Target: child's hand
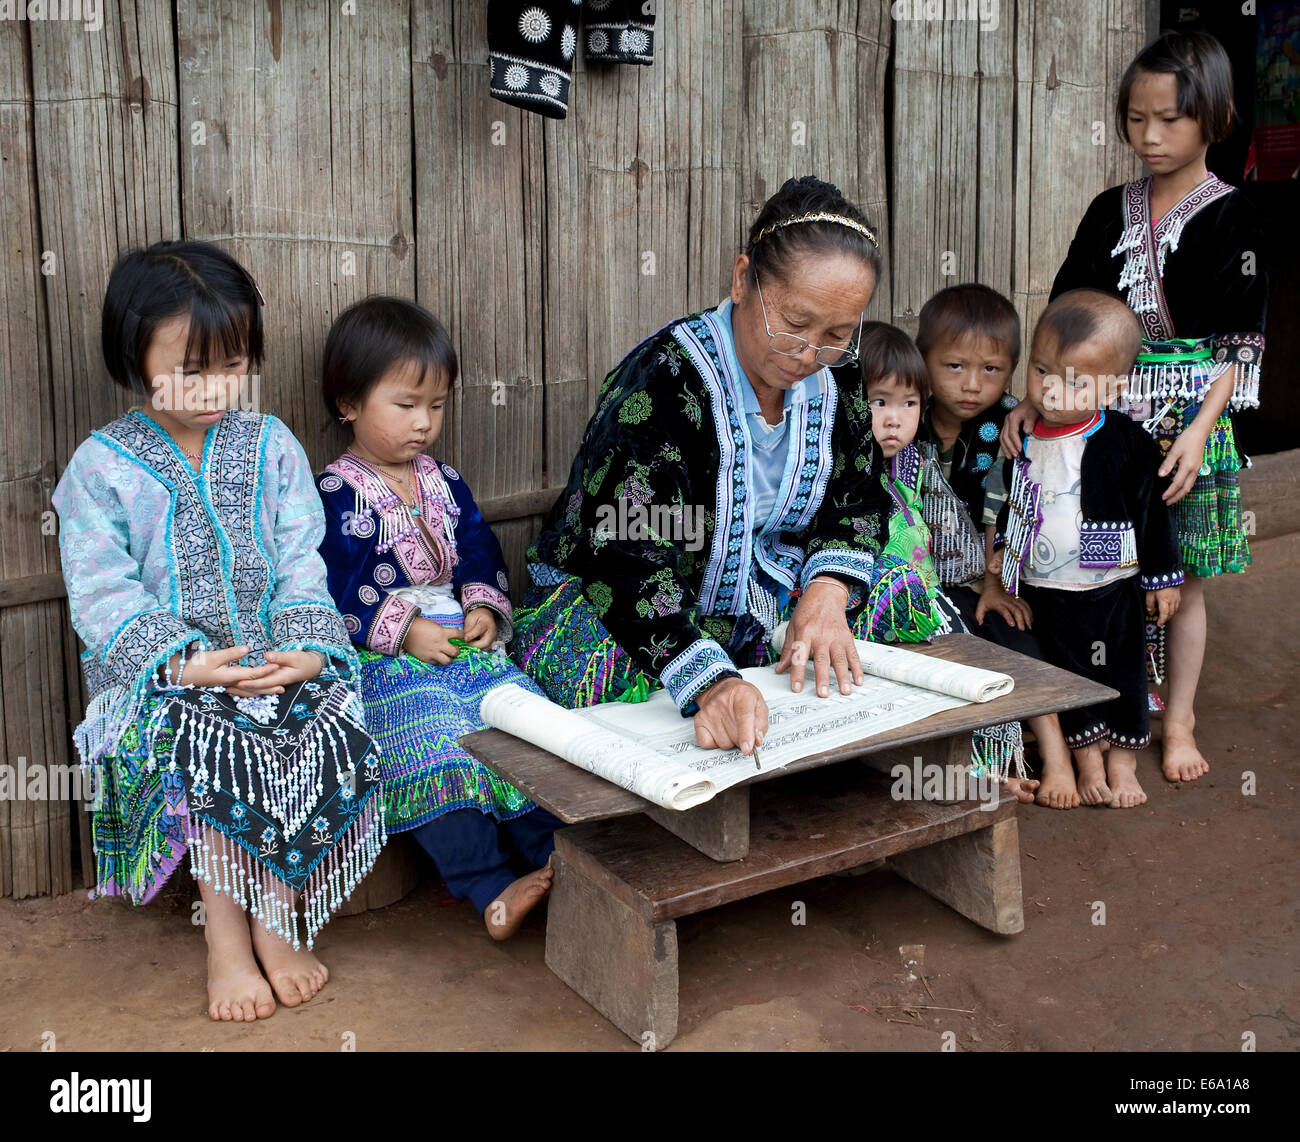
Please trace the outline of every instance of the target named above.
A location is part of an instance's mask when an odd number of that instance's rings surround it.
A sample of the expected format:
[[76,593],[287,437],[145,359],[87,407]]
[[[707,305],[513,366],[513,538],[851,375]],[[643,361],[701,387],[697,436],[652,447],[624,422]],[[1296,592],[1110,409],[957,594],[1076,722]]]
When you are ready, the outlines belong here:
[[1157,625],[1163,627],[1174,614],[1179,610],[1181,599],[1181,589],[1175,586],[1145,593],[1145,605],[1148,613],[1158,612]]
[[264,656],[273,669],[271,673],[254,680],[227,687],[228,691],[236,696],[245,697],[283,693],[286,686],[313,678],[320,674],[322,667],[321,657],[313,651],[267,651]]
[[1197,431],[1194,426],[1189,426],[1175,440],[1158,471],[1158,475],[1162,477],[1174,473],[1171,483],[1162,496],[1165,503],[1171,505],[1179,501],[1191,490],[1203,463],[1206,444],[1206,436]]
[[428,619],[416,618],[412,623],[403,645],[403,651],[427,663],[447,665],[460,654],[460,648],[449,641],[452,637],[463,638],[464,632],[462,628],[446,628]]
[[999,438],[1002,449],[1006,455],[1013,458],[1021,454],[1021,432],[1028,432],[1038,419],[1037,410],[1026,400],[1022,400],[1016,407],[1009,411],[1003,425]]
[[976,609],[976,623],[982,625],[986,616],[991,612],[999,613],[1009,625],[1021,630],[1028,630],[1032,625],[1032,610],[1024,600],[1007,593],[1000,580],[986,578],[984,589]]
[[[231,648],[200,650],[187,657],[180,679],[181,684],[188,685],[232,688],[239,685],[247,685],[266,678],[276,670],[276,666],[270,663],[256,667],[242,667],[234,664],[250,652],[250,646],[242,645]],[[173,656],[167,666],[167,680],[175,680],[181,668],[179,654]]]
[[471,645],[484,649],[490,647],[497,637],[497,622],[494,614],[488,607],[480,606],[468,612],[465,619],[463,639]]

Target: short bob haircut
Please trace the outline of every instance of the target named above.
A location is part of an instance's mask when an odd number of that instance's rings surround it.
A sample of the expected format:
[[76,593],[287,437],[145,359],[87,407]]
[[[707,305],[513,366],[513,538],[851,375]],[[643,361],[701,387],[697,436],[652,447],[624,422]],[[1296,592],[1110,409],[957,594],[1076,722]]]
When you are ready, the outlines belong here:
[[903,330],[885,322],[873,321],[864,325],[859,350],[864,391],[869,386],[891,375],[902,388],[914,388],[924,402],[931,394],[930,378],[924,359],[913,341]]
[[1197,120],[1206,144],[1222,142],[1231,133],[1235,116],[1231,66],[1226,51],[1215,37],[1202,31],[1179,32],[1167,31],[1140,52],[1123,74],[1118,89],[1116,107],[1116,126],[1121,138],[1128,140],[1128,117],[1131,88],[1139,73],[1175,75],[1178,112]]
[[1021,351],[1021,338],[1019,317],[1009,300],[989,286],[975,283],[965,283],[945,288],[933,295],[922,307],[919,317],[916,345],[924,358],[937,343],[968,337],[986,338],[1003,347],[1008,353],[1013,371],[1018,363]]
[[447,331],[439,320],[414,301],[391,296],[372,295],[345,309],[332,324],[325,343],[322,366],[322,397],[332,416],[341,417],[340,404],[360,405],[389,369],[407,362],[418,365],[422,378],[444,379],[449,393],[458,378],[458,360]]
[[260,366],[263,354],[262,298],[248,271],[226,252],[209,243],[197,241],[166,241],[123,253],[111,272],[102,309],[101,345],[108,372],[117,385],[145,396],[151,391],[151,379],[143,376],[143,362],[159,323],[187,314],[191,321],[185,359],[207,367],[246,355],[253,370]]

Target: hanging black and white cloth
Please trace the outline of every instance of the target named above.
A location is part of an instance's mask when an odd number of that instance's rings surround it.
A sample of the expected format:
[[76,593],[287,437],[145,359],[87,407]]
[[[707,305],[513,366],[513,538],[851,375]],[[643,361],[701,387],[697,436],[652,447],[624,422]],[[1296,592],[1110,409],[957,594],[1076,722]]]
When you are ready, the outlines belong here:
[[573,61],[581,34],[586,63],[617,63],[650,65],[653,61],[654,0],[493,0],[488,5],[488,43],[491,67],[491,96],[512,105],[560,120],[567,116]]

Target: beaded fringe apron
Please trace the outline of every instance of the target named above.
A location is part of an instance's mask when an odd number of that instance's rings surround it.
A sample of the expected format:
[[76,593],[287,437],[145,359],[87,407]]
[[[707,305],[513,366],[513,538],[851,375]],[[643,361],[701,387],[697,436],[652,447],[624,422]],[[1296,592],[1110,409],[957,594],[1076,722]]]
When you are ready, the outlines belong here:
[[163,692],[146,700],[141,726],[124,735],[117,755],[105,759],[108,777],[95,821],[99,895],[127,894],[136,904],[152,899],[188,850],[193,875],[234,898],[269,930],[297,947],[313,945],[316,933],[372,867],[385,840],[378,762],[353,689],[339,680],[295,683],[282,694],[240,699],[220,690],[194,687]]
[[[1241,509],[1239,474],[1242,464],[1237,450],[1232,419],[1226,412],[1218,418],[1208,437],[1201,466],[1192,489],[1171,508],[1185,575],[1204,577],[1244,572],[1251,560]],[[1212,352],[1207,342],[1184,339],[1164,342],[1144,341],[1144,351],[1138,355],[1127,394],[1119,408],[1141,424],[1154,438],[1165,456],[1177,438],[1193,422],[1212,379]],[[1166,631],[1149,618],[1145,629],[1150,680],[1161,683],[1166,674]]]

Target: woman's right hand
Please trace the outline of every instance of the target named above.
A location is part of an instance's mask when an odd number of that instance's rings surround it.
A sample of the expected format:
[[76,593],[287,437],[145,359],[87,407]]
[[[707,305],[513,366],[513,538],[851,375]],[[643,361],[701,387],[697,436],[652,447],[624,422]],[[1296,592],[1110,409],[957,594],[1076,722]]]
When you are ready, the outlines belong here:
[[234,664],[250,652],[250,646],[243,645],[225,649],[209,649],[192,652],[187,655],[181,673],[181,654],[174,655],[167,665],[167,680],[176,680],[179,671],[181,685],[224,687],[240,696],[249,696],[266,692],[282,692],[283,686],[267,690],[257,686],[258,681],[276,672],[280,668],[272,662],[256,667],[242,667]]
[[429,619],[416,618],[409,629],[403,644],[403,651],[427,663],[447,665],[459,655],[461,648],[449,642],[450,638],[463,638],[464,628],[447,628]]
[[1002,450],[1009,457],[1016,457],[1021,454],[1021,434],[1031,430],[1038,417],[1038,413],[1029,401],[1022,399],[1017,406],[1009,411],[1003,425],[999,439]]
[[740,678],[730,676],[712,686],[698,699],[699,709],[693,718],[697,744],[704,749],[739,748],[743,754],[749,754],[762,744],[768,729],[768,708],[758,688]]

